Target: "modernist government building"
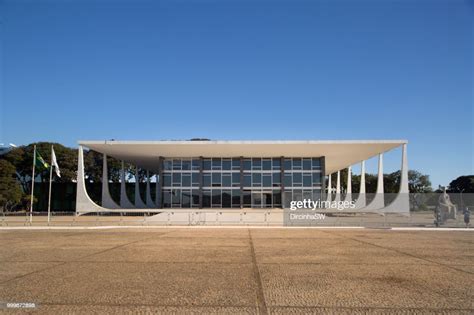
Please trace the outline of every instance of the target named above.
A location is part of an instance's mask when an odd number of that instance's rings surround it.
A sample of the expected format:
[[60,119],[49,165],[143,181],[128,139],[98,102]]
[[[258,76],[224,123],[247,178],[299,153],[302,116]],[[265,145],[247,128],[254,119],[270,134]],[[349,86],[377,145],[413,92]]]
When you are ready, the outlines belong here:
[[[76,209],[77,214],[96,212],[144,212],[159,213],[168,209],[277,209],[288,208],[291,202],[305,199],[337,201],[341,200],[355,201],[355,207],[351,211],[408,212],[408,171],[406,145],[406,140],[340,141],[226,141],[191,140],[187,141],[79,141],[78,183]],[[385,204],[383,198],[383,153],[402,146],[400,191],[399,196],[389,205]],[[83,147],[103,154],[102,200],[100,205],[93,202],[89,197],[85,186],[83,152]],[[140,196],[140,185],[135,181],[135,197],[132,201],[126,194],[124,163],[133,164],[138,175],[138,170],[147,170],[146,189],[144,201]],[[378,183],[376,197],[367,204],[365,196],[365,160],[378,156]],[[107,160],[107,156],[122,161],[120,202],[113,200],[110,195]],[[351,167],[356,164],[361,165],[361,180],[360,191],[352,193],[351,184]],[[151,193],[150,174],[156,179],[154,198]],[[348,169],[347,178],[341,179],[340,172],[344,169]],[[331,180],[336,181],[336,189],[327,189],[331,184]],[[341,181],[344,181],[346,189],[341,194]]]

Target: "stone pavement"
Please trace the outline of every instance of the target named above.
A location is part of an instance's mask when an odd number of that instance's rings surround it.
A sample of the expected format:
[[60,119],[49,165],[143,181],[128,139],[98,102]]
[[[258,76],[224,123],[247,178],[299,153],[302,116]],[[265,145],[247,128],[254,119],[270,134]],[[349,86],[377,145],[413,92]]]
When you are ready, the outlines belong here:
[[[0,230],[0,313],[11,314],[30,312],[43,314],[60,313],[142,313],[192,313],[307,314],[387,314],[434,313],[472,314],[474,310],[474,234],[466,231],[400,231],[365,229],[216,228],[155,228],[147,229],[63,230]],[[7,302],[36,303],[35,309],[14,309],[5,307]]]

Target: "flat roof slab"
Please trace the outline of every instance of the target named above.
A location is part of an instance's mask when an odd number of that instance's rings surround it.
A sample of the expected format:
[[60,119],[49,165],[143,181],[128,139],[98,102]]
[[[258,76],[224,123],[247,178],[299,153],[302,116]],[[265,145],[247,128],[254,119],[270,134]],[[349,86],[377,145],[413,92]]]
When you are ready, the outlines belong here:
[[80,145],[115,158],[131,163],[145,169],[156,170],[159,155],[166,158],[202,157],[277,157],[281,156],[288,157],[326,157],[326,173],[332,173],[405,144],[407,140],[321,140],[317,141],[79,141]]

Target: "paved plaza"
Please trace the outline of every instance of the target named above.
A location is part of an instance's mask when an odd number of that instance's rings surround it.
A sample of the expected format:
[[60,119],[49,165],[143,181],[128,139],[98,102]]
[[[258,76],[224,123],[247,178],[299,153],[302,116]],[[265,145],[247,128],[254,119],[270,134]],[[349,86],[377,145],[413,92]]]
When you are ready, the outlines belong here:
[[[44,314],[89,313],[178,313],[317,314],[388,314],[433,313],[472,314],[474,309],[474,234],[469,231],[400,231],[377,229],[230,228],[156,228],[65,230],[0,230],[0,313],[11,314],[29,312]],[[35,303],[36,308],[25,310],[6,308],[6,303]]]

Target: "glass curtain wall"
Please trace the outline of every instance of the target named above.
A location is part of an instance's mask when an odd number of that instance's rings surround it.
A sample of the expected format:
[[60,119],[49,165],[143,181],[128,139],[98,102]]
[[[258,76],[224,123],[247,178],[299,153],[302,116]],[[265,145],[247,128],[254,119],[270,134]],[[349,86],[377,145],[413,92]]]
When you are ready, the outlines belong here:
[[285,208],[289,207],[292,200],[297,201],[301,201],[305,199],[317,200],[321,198],[322,177],[321,160],[320,158],[285,158],[283,167],[284,171],[283,179],[284,191],[283,199]]
[[316,200],[321,197],[321,158],[281,158],[200,158],[178,159],[164,159],[162,166],[162,192],[163,208],[201,208],[201,192],[202,194],[202,208],[279,208],[293,200],[298,200],[306,198]]
[[162,192],[163,208],[200,208],[200,166],[201,162],[199,158],[195,159],[164,159],[162,166]]

